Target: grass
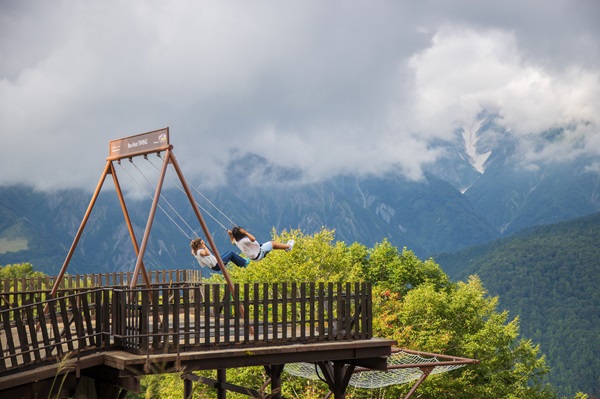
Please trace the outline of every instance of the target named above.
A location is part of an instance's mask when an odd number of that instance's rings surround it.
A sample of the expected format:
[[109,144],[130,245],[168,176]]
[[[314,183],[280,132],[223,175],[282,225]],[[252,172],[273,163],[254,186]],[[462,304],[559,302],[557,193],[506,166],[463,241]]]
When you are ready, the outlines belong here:
[[24,238],[6,238],[0,237],[0,254],[11,252],[16,252],[21,250],[25,250],[29,249],[28,246],[28,239],[23,237]]
[[[74,367],[68,364],[72,354],[73,353],[69,352],[59,361],[57,371],[50,390],[49,398],[55,399],[53,398],[59,399],[64,383],[69,373]],[[55,386],[57,382],[61,385],[58,386],[57,393],[53,396],[52,396]],[[64,372],[62,379],[59,380],[59,375]]]

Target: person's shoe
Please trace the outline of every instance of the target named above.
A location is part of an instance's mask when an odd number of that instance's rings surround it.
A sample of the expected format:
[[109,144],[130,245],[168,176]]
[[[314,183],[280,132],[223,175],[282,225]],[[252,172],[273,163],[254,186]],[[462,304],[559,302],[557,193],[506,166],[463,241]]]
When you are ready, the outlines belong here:
[[294,240],[289,240],[287,243],[289,246],[290,247],[285,250],[288,251],[288,252],[292,250],[295,242]]
[[245,263],[243,267],[245,268],[248,267],[249,263],[250,265],[251,260],[252,259],[246,258],[245,259]]

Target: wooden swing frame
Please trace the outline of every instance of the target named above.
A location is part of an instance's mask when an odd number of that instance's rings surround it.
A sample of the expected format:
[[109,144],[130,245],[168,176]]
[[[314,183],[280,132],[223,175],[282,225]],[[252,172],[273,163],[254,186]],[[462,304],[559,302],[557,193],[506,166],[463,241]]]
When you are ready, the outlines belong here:
[[[106,160],[106,164],[97,186],[65,260],[52,288],[51,295],[55,296],[93,209],[107,176],[111,175],[113,180],[133,246],[137,257],[132,279],[130,283],[130,288],[136,287],[139,275],[141,272],[146,287],[150,288],[151,283],[147,275],[143,260],[161,193],[164,180],[169,163],[173,166],[213,253],[226,280],[232,292],[234,292],[234,287],[230,277],[203,217],[173,153],[173,148],[169,140],[169,127],[162,129],[110,141],[109,146],[109,155]],[[155,153],[159,154],[165,152],[164,160],[161,170],[141,243],[138,245],[124,197],[117,176],[114,162]]]

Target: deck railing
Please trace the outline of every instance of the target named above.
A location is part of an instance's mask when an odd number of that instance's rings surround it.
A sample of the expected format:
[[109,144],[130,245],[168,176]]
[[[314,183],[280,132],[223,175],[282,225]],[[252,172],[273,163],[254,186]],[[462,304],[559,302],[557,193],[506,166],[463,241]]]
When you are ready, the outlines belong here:
[[[106,272],[108,273],[86,274],[77,274],[75,275],[65,274],[61,279],[57,288],[61,289],[95,287],[104,287],[129,286],[133,277],[133,272]],[[33,291],[53,288],[58,276],[38,276],[36,277],[8,278],[0,279],[0,293],[7,293],[11,291]],[[202,277],[201,270],[156,270],[148,271],[147,275],[151,284],[186,283],[198,283],[202,281]],[[144,282],[141,276],[138,276],[137,284],[142,285]]]
[[260,283],[235,285],[232,293],[228,285],[191,283],[155,284],[150,288],[135,287],[81,288],[59,290],[54,298],[49,298],[49,290],[10,293],[11,297],[0,304],[0,374],[31,364],[55,361],[66,354],[81,356],[92,350],[122,349],[137,354],[166,353],[239,347],[252,347],[322,341],[371,339],[372,335],[371,286],[365,283]]

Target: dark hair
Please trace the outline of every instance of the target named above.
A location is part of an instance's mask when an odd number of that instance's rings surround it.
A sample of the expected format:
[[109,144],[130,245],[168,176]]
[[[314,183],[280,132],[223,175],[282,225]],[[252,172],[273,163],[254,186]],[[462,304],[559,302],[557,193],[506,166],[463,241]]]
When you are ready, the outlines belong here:
[[202,241],[200,238],[197,238],[192,241],[191,240],[190,246],[194,249],[199,248]]
[[246,236],[239,230],[242,229],[238,226],[236,226],[231,230],[233,236],[236,241],[239,240],[240,240]]

